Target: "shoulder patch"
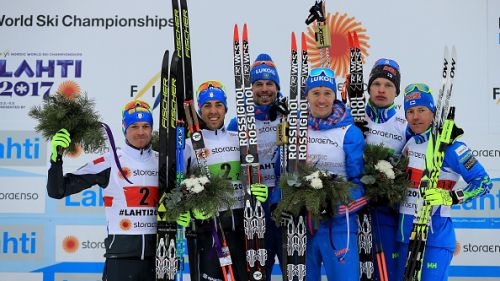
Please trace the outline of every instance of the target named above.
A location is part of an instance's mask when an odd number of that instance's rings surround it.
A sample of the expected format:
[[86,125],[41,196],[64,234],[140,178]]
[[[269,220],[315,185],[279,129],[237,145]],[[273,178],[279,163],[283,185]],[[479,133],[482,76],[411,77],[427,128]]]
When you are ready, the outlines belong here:
[[464,166],[469,172],[477,163],[477,159],[473,156],[470,157],[465,161]]
[[467,150],[468,152],[468,147],[462,144],[463,145],[461,145],[455,149],[455,153],[459,156],[466,152]]
[[102,156],[92,161],[94,165],[96,165],[100,163],[104,162],[104,157]]

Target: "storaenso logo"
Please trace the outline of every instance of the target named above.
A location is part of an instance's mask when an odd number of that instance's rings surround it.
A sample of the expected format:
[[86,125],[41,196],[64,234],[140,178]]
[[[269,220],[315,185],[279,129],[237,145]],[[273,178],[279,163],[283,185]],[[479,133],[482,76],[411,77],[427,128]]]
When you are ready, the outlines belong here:
[[0,131],[0,166],[45,166],[46,162],[46,145],[41,140],[41,136],[33,135],[33,131]]
[[339,145],[338,143],[331,140],[332,139],[322,138],[315,138],[309,137],[309,143],[325,144],[332,145],[336,147],[340,146]]
[[496,149],[486,149],[482,150],[472,150],[472,152],[473,156],[480,157],[500,157],[500,150]]
[[26,225],[7,225],[3,224],[0,233],[0,260],[10,260],[8,261],[17,260],[31,260],[29,261],[40,260],[43,258],[43,240],[43,226],[37,225],[38,226]]
[[239,151],[239,147],[236,147],[230,146],[228,147],[217,147],[212,149],[211,151],[212,155],[219,153],[229,152],[238,151]]
[[154,170],[141,170],[137,169],[133,171],[133,176],[156,176],[158,175],[158,171]]
[[408,154],[410,157],[413,156],[417,158],[424,159],[425,159],[425,154],[423,153],[421,153],[413,151],[409,151],[409,154]]
[[369,134],[381,136],[382,137],[396,140],[401,141],[403,140],[403,136],[397,135],[389,132],[372,129],[368,131]]

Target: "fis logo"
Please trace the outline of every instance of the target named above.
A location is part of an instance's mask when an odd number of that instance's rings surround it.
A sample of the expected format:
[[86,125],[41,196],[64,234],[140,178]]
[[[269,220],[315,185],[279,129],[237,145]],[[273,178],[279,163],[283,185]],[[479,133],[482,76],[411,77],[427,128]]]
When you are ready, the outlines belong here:
[[493,87],[492,96],[493,100],[497,101],[496,102],[496,104],[500,104],[500,87],[495,87],[494,89]]

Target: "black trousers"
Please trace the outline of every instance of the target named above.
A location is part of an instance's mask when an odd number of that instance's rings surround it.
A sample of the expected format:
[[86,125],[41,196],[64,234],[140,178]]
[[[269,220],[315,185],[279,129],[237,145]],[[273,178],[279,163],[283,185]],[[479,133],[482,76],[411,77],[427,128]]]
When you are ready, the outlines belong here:
[[105,281],[155,281],[155,257],[149,257],[144,260],[137,258],[107,258],[105,263],[102,280]]

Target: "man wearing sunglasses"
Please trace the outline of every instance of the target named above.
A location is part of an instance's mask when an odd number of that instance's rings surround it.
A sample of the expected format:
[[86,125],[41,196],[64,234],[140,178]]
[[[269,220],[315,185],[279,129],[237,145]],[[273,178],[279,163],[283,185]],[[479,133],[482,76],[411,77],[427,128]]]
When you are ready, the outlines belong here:
[[[391,59],[383,58],[376,61],[370,73],[368,86],[369,99],[366,108],[367,118],[367,125],[366,140],[367,144],[372,144],[376,145],[381,144],[391,149],[395,155],[401,154],[402,149],[406,142],[406,135],[407,123],[403,114],[396,111],[394,100],[400,94],[400,68],[397,62]],[[397,257],[398,252],[396,238],[398,216],[397,211],[383,203],[378,202],[372,209],[372,234],[374,238],[373,243],[382,244],[379,248],[384,250],[385,261],[387,272],[383,274],[390,280],[395,280]],[[382,265],[375,266],[376,274],[382,274],[378,271]]]
[[[192,276],[192,280],[226,280],[222,272],[220,263],[214,254],[219,249],[214,249],[216,238],[214,230],[223,231],[232,257],[232,264],[235,280],[247,281],[248,277],[246,269],[246,256],[243,209],[244,205],[244,192],[242,184],[239,178],[240,174],[240,152],[238,134],[234,132],[228,132],[224,126],[224,121],[227,110],[227,100],[224,87],[222,83],[214,80],[210,80],[203,83],[198,87],[197,94],[199,113],[205,127],[202,131],[204,143],[207,150],[206,163],[211,173],[226,177],[231,180],[234,187],[234,196],[236,203],[229,209],[220,209],[218,217],[214,218],[214,214],[205,214],[198,210],[193,210],[196,227],[196,241],[188,239],[190,261],[195,254],[198,258],[199,272],[198,276]],[[200,165],[199,164],[190,138],[184,151],[186,171]],[[255,184],[249,189],[258,201],[265,202],[267,198],[267,187],[262,184]],[[191,214],[187,213],[182,215],[178,221],[179,225],[188,226]],[[215,224],[216,220],[220,222],[222,230]],[[194,251],[194,242],[197,242],[197,252]]]
[[339,206],[335,216],[325,210],[325,215],[329,215],[330,219],[322,219],[319,225],[309,229],[306,256],[306,272],[307,280],[316,281],[321,280],[321,265],[323,264],[328,280],[346,280],[359,281],[359,258],[356,239],[357,233],[356,211],[360,209],[367,203],[361,183],[360,178],[364,166],[363,157],[365,142],[361,130],[355,126],[350,112],[342,102],[336,98],[336,85],[334,72],[327,68],[317,68],[312,70],[306,81],[307,100],[309,105],[308,128],[308,148],[307,162],[328,173],[335,177],[341,177],[359,186],[350,190],[351,204]]
[[125,135],[126,143],[123,148],[116,151],[121,165],[121,172],[116,163],[112,152],[107,153],[88,163],[73,173],[68,173],[63,176],[62,157],[62,151],[70,145],[71,137],[67,129],[61,129],[52,139],[51,165],[48,173],[47,190],[50,197],[58,199],[77,193],[96,185],[103,189],[103,195],[107,225],[108,236],[104,241],[106,249],[105,255],[106,259],[102,280],[107,281],[120,281],[124,280],[145,281],[155,280],[156,209],[158,200],[158,154],[151,149],[151,141],[153,120],[149,105],[141,100],[128,103],[124,108],[122,114],[122,128]]
[[[280,192],[275,188],[276,184],[275,166],[277,162],[276,129],[279,121],[277,109],[279,103],[283,103],[283,98],[280,92],[280,81],[276,66],[268,54],[259,54],[251,67],[251,75],[252,89],[255,106],[256,125],[257,127],[258,154],[259,158],[262,183],[269,187],[269,199],[263,206],[265,211],[266,219],[265,245],[267,250],[266,271],[266,280],[271,281],[271,273],[274,266],[276,254],[281,264],[282,243],[281,234],[281,230],[271,218],[271,212],[275,209],[280,197]],[[228,125],[228,130],[233,131],[237,131],[237,122],[235,117]]]
[[[427,242],[424,254],[421,280],[448,280],[448,271],[456,246],[456,240],[453,223],[451,217],[451,206],[469,202],[489,192],[492,186],[491,180],[484,168],[477,160],[464,142],[453,140],[445,149],[443,162],[440,173],[437,188],[427,188],[423,199],[428,206],[433,206],[430,229],[428,233]],[[398,266],[398,280],[402,280],[404,275],[406,259],[408,255],[408,245],[419,194],[418,190],[425,164],[425,158],[432,124],[436,108],[431,90],[426,84],[410,84],[405,89],[404,107],[410,130],[411,137],[402,151],[409,156],[408,173],[416,192],[409,192],[405,202],[401,206],[397,237],[400,247]],[[467,185],[463,188],[457,188],[455,185],[461,176]]]

